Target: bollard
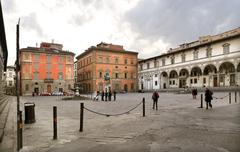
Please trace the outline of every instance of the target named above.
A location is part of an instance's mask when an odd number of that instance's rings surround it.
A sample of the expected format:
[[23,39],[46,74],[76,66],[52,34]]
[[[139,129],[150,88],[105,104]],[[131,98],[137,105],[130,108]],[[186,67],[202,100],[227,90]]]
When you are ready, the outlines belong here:
[[57,108],[55,105],[53,108],[53,131],[54,129],[53,139],[56,140],[57,138]]
[[80,127],[79,132],[83,132],[83,116],[84,112],[83,114],[84,110],[84,103],[80,103]]
[[235,90],[235,103],[237,103],[237,92]]
[[142,103],[143,101],[143,117],[145,117],[145,99],[144,97]]
[[229,104],[231,104],[231,92],[229,92]]
[[19,118],[20,116],[19,123],[19,148],[22,149],[23,145],[23,133],[22,135],[23,127],[22,115],[22,111],[19,111]]
[[200,107],[197,108],[203,108],[203,94],[201,94],[201,102]]

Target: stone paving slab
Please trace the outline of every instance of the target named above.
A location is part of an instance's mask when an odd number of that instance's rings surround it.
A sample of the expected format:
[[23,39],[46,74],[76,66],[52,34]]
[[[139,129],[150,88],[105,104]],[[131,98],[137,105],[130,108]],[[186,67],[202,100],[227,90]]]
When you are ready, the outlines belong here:
[[[159,106],[159,111],[152,110],[151,93],[131,93],[127,94],[118,94],[116,102],[71,101],[62,101],[60,97],[25,97],[21,98],[21,106],[23,109],[23,102],[35,101],[36,123],[32,124],[26,124],[24,127],[24,148],[20,151],[37,151],[42,152],[47,151],[51,152],[76,151],[91,151],[105,152],[112,151],[116,152],[121,151],[189,151],[240,151],[240,112],[239,96],[237,103],[233,102],[229,105],[228,98],[218,99],[213,101],[213,109],[204,109],[196,108],[200,106],[200,95],[198,95],[197,100],[193,100],[191,94],[160,93]],[[101,116],[85,111],[84,114],[84,130],[81,134],[79,131],[79,116],[80,102],[84,102],[85,106],[98,112],[113,113],[119,113],[133,107],[141,101],[144,96],[146,99],[146,117],[142,117],[142,106],[141,106],[128,114],[115,117],[109,117]],[[52,140],[53,136],[52,115],[52,108],[55,104],[58,108],[58,140]],[[218,92],[213,95],[219,97],[225,96],[229,92]]]

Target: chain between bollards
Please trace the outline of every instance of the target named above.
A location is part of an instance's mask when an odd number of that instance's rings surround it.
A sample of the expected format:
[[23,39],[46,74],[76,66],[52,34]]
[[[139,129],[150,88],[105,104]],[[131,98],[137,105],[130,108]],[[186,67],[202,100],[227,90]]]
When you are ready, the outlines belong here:
[[143,101],[143,117],[145,117],[145,99],[144,97],[142,103]]
[[231,104],[231,92],[229,92],[229,104]]
[[84,103],[80,103],[80,127],[79,132],[83,132],[83,122],[84,108]]
[[53,108],[53,131],[54,129],[53,139],[56,140],[57,138],[57,108],[55,105]]

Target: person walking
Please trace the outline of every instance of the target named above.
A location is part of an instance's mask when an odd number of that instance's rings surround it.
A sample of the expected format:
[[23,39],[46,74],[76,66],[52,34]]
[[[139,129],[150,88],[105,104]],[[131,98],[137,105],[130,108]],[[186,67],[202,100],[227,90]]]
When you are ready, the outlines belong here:
[[153,102],[153,108],[154,110],[156,106],[156,110],[158,110],[158,103],[159,93],[158,95],[157,91],[155,91],[152,96]]
[[114,101],[116,101],[116,93],[115,89],[113,93]]
[[208,108],[208,104],[210,107],[211,109],[212,107],[211,100],[213,99],[212,94],[213,96],[213,92],[207,88],[206,87],[205,94],[206,108],[207,110]]

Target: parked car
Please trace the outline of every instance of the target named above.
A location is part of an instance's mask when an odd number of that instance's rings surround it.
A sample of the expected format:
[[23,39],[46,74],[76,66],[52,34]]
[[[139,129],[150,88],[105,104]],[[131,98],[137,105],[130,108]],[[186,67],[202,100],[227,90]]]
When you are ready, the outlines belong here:
[[62,96],[63,94],[63,93],[58,91],[54,91],[53,93],[52,91],[52,96]]
[[51,93],[46,92],[42,92],[41,94],[40,92],[40,96],[51,96]]

